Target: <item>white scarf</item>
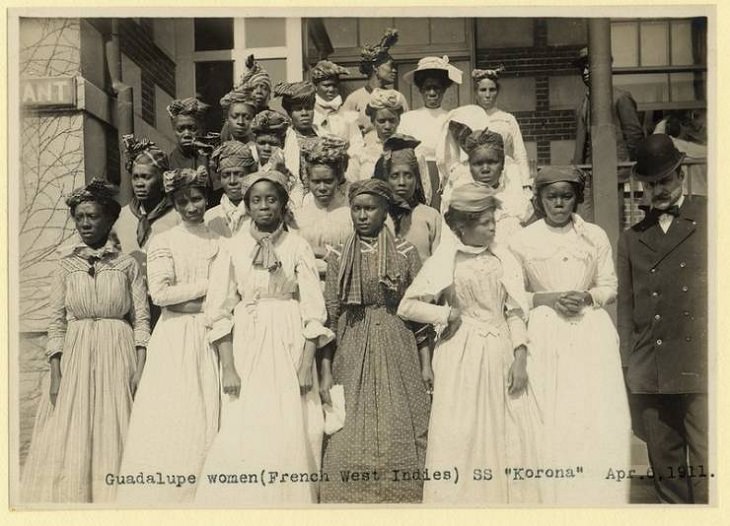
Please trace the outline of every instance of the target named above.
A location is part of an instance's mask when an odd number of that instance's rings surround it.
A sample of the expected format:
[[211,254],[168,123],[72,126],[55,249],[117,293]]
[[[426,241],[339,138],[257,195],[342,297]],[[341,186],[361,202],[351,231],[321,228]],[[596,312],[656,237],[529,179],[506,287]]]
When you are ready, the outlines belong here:
[[245,203],[242,199],[238,205],[234,205],[230,200],[227,195],[224,194],[221,198],[220,204],[225,217],[226,221],[231,233],[235,233],[240,227],[242,221],[248,214]]
[[317,94],[315,97],[315,110],[317,110],[327,114],[337,112],[343,103],[342,97],[338,95],[330,101],[326,101]]

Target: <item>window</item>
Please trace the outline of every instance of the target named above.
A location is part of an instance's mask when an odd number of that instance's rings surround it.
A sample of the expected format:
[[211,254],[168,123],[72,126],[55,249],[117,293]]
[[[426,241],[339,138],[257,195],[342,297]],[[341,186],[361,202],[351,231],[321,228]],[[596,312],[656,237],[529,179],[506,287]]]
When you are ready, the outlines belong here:
[[655,109],[661,107],[683,106],[700,103],[706,99],[706,54],[707,18],[689,19],[639,20],[618,20],[612,22],[612,50],[614,73],[614,85],[630,91],[639,104],[648,109]]

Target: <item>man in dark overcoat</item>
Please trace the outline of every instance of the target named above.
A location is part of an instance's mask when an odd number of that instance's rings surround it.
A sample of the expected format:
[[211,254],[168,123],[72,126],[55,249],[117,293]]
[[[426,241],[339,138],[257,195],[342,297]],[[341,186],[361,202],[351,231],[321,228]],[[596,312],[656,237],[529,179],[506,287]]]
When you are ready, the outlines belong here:
[[646,442],[656,489],[662,501],[673,503],[706,503],[708,498],[708,479],[713,467],[708,465],[707,346],[708,321],[707,204],[705,197],[683,195],[682,155],[667,135],[655,134],[642,141],[637,149],[636,176],[642,182],[652,204],[644,219],[621,234],[618,250],[618,327],[621,343],[621,357],[636,417],[635,428],[639,427]]

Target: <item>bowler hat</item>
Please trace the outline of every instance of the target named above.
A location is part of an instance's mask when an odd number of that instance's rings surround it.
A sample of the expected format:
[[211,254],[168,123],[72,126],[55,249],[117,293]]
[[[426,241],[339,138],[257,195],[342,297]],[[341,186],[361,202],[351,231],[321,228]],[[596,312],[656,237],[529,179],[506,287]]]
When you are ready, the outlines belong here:
[[636,163],[634,167],[634,173],[637,179],[644,182],[652,182],[660,180],[676,170],[686,155],[679,151],[675,146],[671,138],[665,134],[652,134],[641,142],[637,148],[636,159]]

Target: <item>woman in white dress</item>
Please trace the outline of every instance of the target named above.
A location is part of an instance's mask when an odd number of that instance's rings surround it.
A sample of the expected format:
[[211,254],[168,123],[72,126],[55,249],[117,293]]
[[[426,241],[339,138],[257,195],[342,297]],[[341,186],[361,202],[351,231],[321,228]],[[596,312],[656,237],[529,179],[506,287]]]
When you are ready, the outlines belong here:
[[24,467],[21,482],[21,498],[22,502],[95,503],[114,501],[116,486],[108,483],[108,476],[117,473],[134,397],[145,363],[146,346],[149,336],[149,313],[142,271],[133,257],[122,253],[109,234],[121,208],[113,198],[117,190],[101,180],[94,179],[88,185],[73,192],[66,201],[78,233],[71,244],[62,247],[49,298],[50,320],[46,353],[50,363],[50,376],[43,382],[45,392],[39,404],[29,452]]
[[513,115],[500,109],[496,105],[500,89],[499,78],[503,68],[494,69],[474,69],[471,74],[474,84],[476,104],[462,106],[451,111],[447,116],[437,144],[437,162],[441,175],[448,178],[455,162],[465,163],[465,158],[461,156],[457,145],[449,136],[448,123],[455,120],[474,129],[493,129],[500,128],[505,139],[505,153],[508,160],[505,169],[507,184],[521,189],[530,194],[531,178],[526,150],[518,122]]
[[[287,176],[276,171],[250,174],[245,183],[248,189],[244,197],[252,221],[233,238],[222,241],[222,250],[212,269],[207,312],[211,325],[209,340],[219,351],[223,393],[220,430],[209,452],[195,498],[201,505],[242,506],[302,505],[316,502],[323,422],[314,361],[315,350],[333,339],[333,333],[324,326],[327,316],[314,256],[307,242],[297,234],[285,228],[284,218],[288,197],[286,190]],[[298,480],[282,480],[281,474],[311,474]]]
[[[500,202],[500,207],[495,211],[496,229],[495,240],[500,243],[504,243],[515,233],[521,229],[523,224],[533,215],[533,208],[529,196],[519,188],[509,184],[506,172],[505,135],[492,129],[474,130],[457,121],[451,121],[449,125],[450,133],[456,143],[467,156],[467,165],[459,163],[453,166],[450,176],[449,183],[442,196],[442,210],[447,210],[451,200],[451,195],[455,188],[467,182],[475,182],[492,188]],[[444,229],[444,237],[452,237],[451,232]]]
[[[203,221],[208,184],[207,170],[201,168],[167,171],[163,177],[164,188],[182,219],[182,223],[152,238],[148,255],[148,283],[152,301],[163,309],[149,343],[146,369],[141,381],[131,418],[118,479],[118,501],[129,504],[141,505],[190,502],[194,496],[195,486],[186,476],[198,477],[208,449],[218,429],[219,403],[218,361],[215,350],[207,343],[207,324],[203,309],[209,282],[209,270],[218,250],[217,235],[209,230]],[[130,484],[124,477],[137,476],[141,471],[145,475],[161,472],[164,484]],[[170,483],[166,476],[186,475],[185,484]]]
[[346,175],[350,183],[373,178],[375,165],[383,152],[383,143],[397,131],[404,108],[401,94],[394,90],[376,88],[372,93],[365,111],[372,125],[372,129],[364,135],[364,147],[357,151],[351,152],[350,162],[352,166]]
[[296,217],[299,234],[308,241],[315,255],[320,278],[324,283],[327,267],[326,258],[332,248],[345,243],[354,230],[346,193],[345,171],[348,163],[347,153],[348,142],[335,137],[326,137],[318,139],[304,154],[309,191],[305,196],[303,204]]
[[399,133],[412,136],[419,140],[420,144],[416,151],[425,158],[428,168],[428,172],[432,194],[426,196],[429,203],[438,209],[440,204],[440,186],[441,182],[436,163],[436,148],[443,125],[449,112],[441,106],[445,93],[454,83],[461,84],[462,80],[462,71],[450,64],[448,56],[442,57],[426,57],[419,60],[416,70],[404,74],[404,80],[413,82],[418,89],[423,100],[423,107],[404,113],[398,129]]
[[[433,359],[434,387],[425,466],[431,477],[424,485],[424,503],[479,505],[536,502],[540,500],[538,484],[533,480],[516,480],[504,471],[509,468],[535,468],[540,466],[536,444],[539,427],[539,414],[526,369],[528,356],[524,314],[527,308],[521,268],[509,251],[493,243],[495,226],[494,211],[499,204],[492,190],[485,186],[471,183],[456,188],[445,220],[457,237],[456,243],[441,244],[419,273],[401,301],[397,314],[406,319],[446,328],[438,339]],[[443,472],[439,481],[433,475],[438,471]]]
[[206,211],[204,220],[208,228],[222,237],[230,237],[241,228],[248,216],[243,197],[245,190],[242,183],[245,177],[257,170],[257,164],[251,150],[251,146],[234,140],[225,142],[215,149],[210,159],[212,168],[218,173],[224,194],[221,198],[220,204]]
[[540,437],[544,446],[546,467],[582,466],[583,472],[580,477],[553,480],[549,487],[554,491],[554,502],[561,505],[627,503],[629,483],[607,478],[610,469],[626,469],[630,467],[629,447],[630,417],[620,360],[618,336],[610,317],[603,307],[616,299],[617,283],[609,240],[601,228],[584,220],[573,212],[582,200],[583,181],[577,172],[571,169],[545,168],[535,178],[538,211],[544,218],[516,234],[511,244],[511,249],[523,266],[531,309],[528,330],[533,362],[530,369],[545,421],[545,430]]

